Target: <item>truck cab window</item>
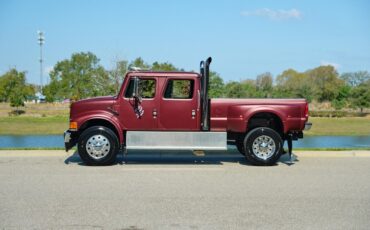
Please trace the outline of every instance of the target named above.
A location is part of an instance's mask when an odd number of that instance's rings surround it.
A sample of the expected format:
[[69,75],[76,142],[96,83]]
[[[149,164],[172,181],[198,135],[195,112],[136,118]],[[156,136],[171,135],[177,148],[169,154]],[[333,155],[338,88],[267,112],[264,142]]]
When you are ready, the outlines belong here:
[[193,97],[194,85],[194,81],[192,80],[176,80],[172,79],[168,81],[165,92],[164,97],[164,98],[179,99],[190,99]]
[[[140,79],[139,87],[140,95],[143,98],[154,98],[155,94],[156,81],[153,79]],[[125,98],[130,98],[133,96],[134,86],[134,79],[130,79],[130,81],[125,93]]]

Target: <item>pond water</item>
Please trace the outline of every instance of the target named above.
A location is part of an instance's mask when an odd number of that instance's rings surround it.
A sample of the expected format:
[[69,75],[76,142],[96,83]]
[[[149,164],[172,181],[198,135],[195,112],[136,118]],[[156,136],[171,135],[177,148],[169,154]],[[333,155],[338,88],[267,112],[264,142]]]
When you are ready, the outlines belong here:
[[27,148],[46,147],[50,148],[59,147],[61,148],[64,147],[64,140],[62,135],[1,135],[0,138],[0,148]]
[[370,146],[370,136],[307,136],[302,139],[293,142],[293,146],[297,148],[355,148],[365,148],[365,147],[369,148]]
[[[370,147],[370,135],[368,136],[307,136],[303,139],[293,142],[293,147],[300,148],[359,148]],[[56,147],[64,148],[63,135],[32,135],[30,136],[4,135],[0,137],[0,148],[24,148],[47,147],[51,148]]]

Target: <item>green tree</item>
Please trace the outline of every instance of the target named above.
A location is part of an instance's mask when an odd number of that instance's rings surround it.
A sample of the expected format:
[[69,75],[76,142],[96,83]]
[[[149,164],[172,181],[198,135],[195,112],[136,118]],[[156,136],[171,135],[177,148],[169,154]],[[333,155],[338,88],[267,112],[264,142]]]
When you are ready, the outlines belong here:
[[145,62],[144,61],[141,57],[139,57],[134,60],[135,61],[130,62],[129,67],[128,67],[130,70],[135,68],[146,69],[150,69],[150,65]]
[[178,70],[173,64],[166,62],[162,63],[156,62],[154,62],[151,67],[152,70],[157,71],[178,71]]
[[369,108],[370,106],[370,80],[368,80],[368,81],[361,84],[354,88],[353,89],[351,95],[351,105],[356,108],[360,108],[360,110],[362,113],[364,108]]
[[118,94],[119,90],[124,78],[126,73],[128,70],[128,61],[124,60],[120,60],[115,63],[115,68],[109,72],[110,80],[112,83],[116,94]]
[[243,87],[243,86],[240,82],[232,81],[230,82],[228,82],[225,86],[225,96],[229,98],[246,98],[246,92]]
[[307,74],[298,72],[293,69],[289,69],[282,72],[284,73],[278,75],[276,80],[277,84],[273,92],[274,97],[297,98],[306,98],[310,102],[313,98],[315,88],[314,84]]
[[366,71],[359,71],[355,72],[350,72],[344,73],[339,77],[343,80],[350,86],[353,87],[355,87],[361,84],[366,82],[366,81],[370,80],[370,73]]
[[11,69],[0,77],[0,101],[5,102],[10,102],[11,107],[17,107],[24,106],[24,101],[30,96],[34,95],[35,91],[34,88],[26,83],[26,79],[25,72],[19,72],[15,69]]
[[285,70],[284,72],[277,77],[277,85],[274,91],[274,97],[292,97],[305,98],[309,101],[315,99],[321,102],[324,101],[332,101],[337,99],[339,95],[339,90],[343,84],[343,80],[340,79],[337,72],[333,66],[322,66],[309,70],[303,73],[298,72],[292,69]]
[[240,82],[242,86],[243,94],[245,98],[262,98],[266,96],[262,90],[258,90],[258,88],[256,84],[256,80],[247,79]]
[[50,74],[50,84],[44,88],[44,93],[48,101],[51,101],[57,99],[59,100],[67,98],[78,100],[84,98],[104,95],[115,94],[115,89],[114,85],[109,78],[108,72],[99,64],[99,60],[93,53],[89,52],[86,53],[82,52],[73,54],[70,59],[68,59],[58,62],[54,67]]
[[256,81],[256,87],[259,92],[260,90],[260,96],[265,98],[270,97],[272,96],[273,80],[271,73],[267,72],[257,76]]
[[314,85],[311,86],[315,89],[314,93],[317,97],[318,101],[322,102],[323,101],[331,101],[335,99],[338,95],[340,86],[344,83],[343,82],[340,78],[339,80],[338,74],[334,67],[332,66],[321,66],[314,69],[306,71],[305,73],[314,84]]
[[47,102],[54,102],[54,101],[68,98],[70,97],[64,95],[59,87],[61,82],[53,80],[55,81],[49,81],[51,82],[47,85],[43,87],[42,91],[45,96],[46,103]]
[[336,98],[331,102],[332,106],[337,110],[339,110],[345,107],[347,104],[350,97],[351,92],[351,88],[350,86],[346,84],[342,84],[339,88],[338,90],[338,94]]
[[225,91],[225,87],[223,79],[222,79],[218,73],[211,71],[210,70],[209,88],[209,97],[212,98],[220,98],[224,96]]

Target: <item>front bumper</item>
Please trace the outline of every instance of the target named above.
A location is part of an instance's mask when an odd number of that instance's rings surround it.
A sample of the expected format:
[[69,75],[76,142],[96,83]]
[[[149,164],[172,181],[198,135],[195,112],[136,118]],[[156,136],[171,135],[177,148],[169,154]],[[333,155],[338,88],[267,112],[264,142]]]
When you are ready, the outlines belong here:
[[75,133],[70,131],[71,130],[66,130],[64,133],[64,143],[66,152],[72,148],[76,143]]

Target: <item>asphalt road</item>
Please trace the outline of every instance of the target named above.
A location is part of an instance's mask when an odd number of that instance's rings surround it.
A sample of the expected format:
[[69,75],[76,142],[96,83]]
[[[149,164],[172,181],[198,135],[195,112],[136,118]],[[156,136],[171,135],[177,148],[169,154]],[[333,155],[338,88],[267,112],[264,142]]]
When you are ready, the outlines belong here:
[[299,153],[295,164],[290,166],[282,159],[277,166],[267,167],[256,167],[250,165],[238,154],[198,157],[186,155],[179,157],[158,153],[153,156],[129,156],[126,163],[121,157],[115,166],[103,167],[89,167],[82,164],[78,156],[64,153],[60,151],[0,151],[0,229],[186,229],[370,229],[370,152],[329,153],[321,154],[313,152]]

